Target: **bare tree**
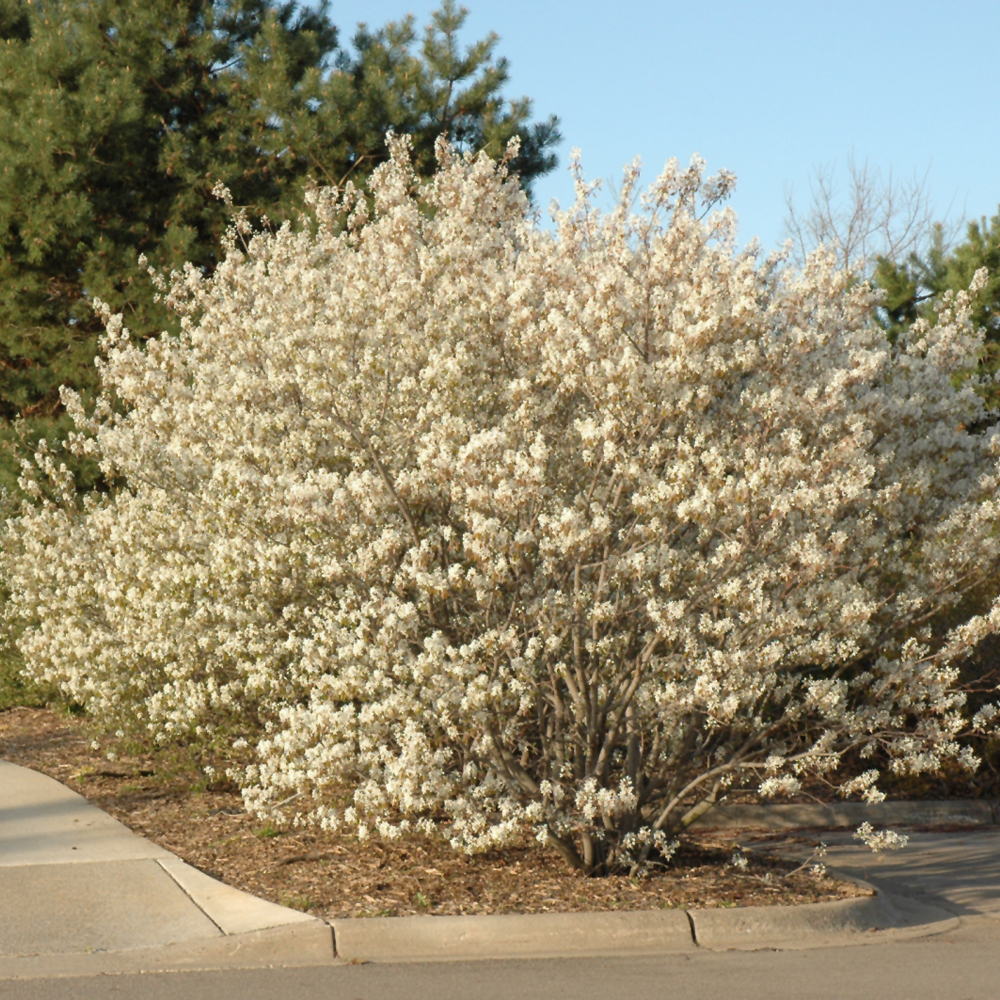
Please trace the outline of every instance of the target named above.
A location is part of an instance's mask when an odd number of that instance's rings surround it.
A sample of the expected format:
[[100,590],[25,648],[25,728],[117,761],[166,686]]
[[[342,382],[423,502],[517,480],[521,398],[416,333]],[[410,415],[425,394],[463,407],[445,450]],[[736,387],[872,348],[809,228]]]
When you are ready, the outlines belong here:
[[847,192],[838,186],[836,165],[816,168],[810,184],[810,204],[802,214],[796,209],[792,188],[786,187],[785,196],[787,213],[784,228],[786,238],[792,241],[791,261],[801,265],[812,250],[823,243],[835,251],[840,266],[869,278],[873,272],[880,256],[900,261],[911,253],[921,253],[929,244],[934,225],[927,185],[928,172],[909,181],[899,181],[890,170],[886,176],[866,160],[860,165],[851,153],[847,161]]

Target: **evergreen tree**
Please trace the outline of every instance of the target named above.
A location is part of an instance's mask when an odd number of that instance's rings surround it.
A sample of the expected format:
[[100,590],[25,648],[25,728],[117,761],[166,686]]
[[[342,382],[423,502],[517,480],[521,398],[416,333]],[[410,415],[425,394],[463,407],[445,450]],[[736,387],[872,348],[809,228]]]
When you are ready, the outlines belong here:
[[[984,217],[967,225],[966,239],[952,250],[945,247],[942,226],[936,227],[930,249],[923,255],[911,254],[903,260],[880,259],[874,280],[885,292],[883,319],[888,336],[894,340],[900,332],[922,316],[932,322],[937,318],[943,293],[968,289],[976,270],[986,267],[988,274],[986,285],[974,296],[972,319],[985,330],[985,339],[978,369],[980,374],[994,375],[1000,371],[1000,211],[989,220]],[[980,390],[991,408],[1000,409],[1000,384],[994,384]]]
[[985,328],[988,340],[1000,342],[1000,213],[989,219],[984,218],[968,223],[965,241],[950,251],[945,247],[942,226],[936,227],[931,247],[925,255],[911,254],[902,261],[881,258],[876,271],[876,282],[886,293],[884,308],[887,331],[894,337],[921,315],[932,321],[936,315],[936,307],[943,292],[967,289],[976,271],[984,266],[989,272],[986,287],[975,297],[973,317],[977,323]]
[[[13,488],[18,469],[11,446],[20,419],[29,447],[42,436],[56,442],[66,431],[57,388],[66,383],[88,396],[97,383],[94,362],[101,325],[90,304],[96,296],[122,312],[139,340],[170,327],[172,320],[137,260],[142,253],[155,268],[171,270],[189,261],[206,274],[214,268],[229,212],[211,192],[220,181],[252,216],[278,222],[298,216],[306,189],[313,184],[361,183],[386,156],[387,129],[412,134],[421,172],[431,173],[433,140],[443,132],[462,145],[496,154],[512,135],[522,135],[522,152],[514,167],[526,186],[556,163],[551,148],[560,138],[555,117],[529,126],[530,101],[505,102],[499,93],[508,78],[506,61],[493,58],[498,39],[492,35],[460,53],[457,38],[466,14],[449,0],[434,14],[418,52],[412,17],[377,31],[360,28],[351,51],[341,48],[325,2],[315,9],[266,0],[0,0],[0,405],[0,485]],[[99,482],[96,468],[77,468],[81,487]]]

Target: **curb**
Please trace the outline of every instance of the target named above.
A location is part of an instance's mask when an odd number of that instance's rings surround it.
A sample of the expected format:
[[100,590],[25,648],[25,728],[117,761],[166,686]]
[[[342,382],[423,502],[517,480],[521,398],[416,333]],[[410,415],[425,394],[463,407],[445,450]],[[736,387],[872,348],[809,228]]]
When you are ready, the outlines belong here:
[[657,954],[689,954],[702,950],[714,951],[812,948],[881,943],[933,935],[955,929],[960,919],[941,908],[878,892],[871,896],[803,905],[651,911],[435,917],[358,918],[332,921],[337,957],[340,961],[386,963]]
[[876,825],[937,827],[942,826],[981,827],[997,826],[1000,821],[1000,802],[989,800],[931,800],[925,801],[889,801],[870,805],[856,802],[818,804],[719,805],[695,823],[692,828],[700,830],[757,829],[779,830],[798,829],[823,829],[856,826],[866,821]]
[[754,907],[690,911],[698,945],[712,951],[779,949],[794,950],[878,943],[930,936],[956,929],[960,919],[946,910],[902,896],[886,894],[880,890],[873,896],[793,906]]
[[142,973],[280,967],[296,967],[332,964],[335,956],[332,929],[325,921],[310,917],[308,926],[302,924],[288,925],[264,930],[177,943],[156,947],[117,951],[64,954],[46,954],[0,957],[0,980]]
[[549,958],[588,955],[659,953],[668,954],[696,951],[690,920],[684,910],[662,910],[654,911],[518,914],[471,916],[431,916],[355,918],[332,921],[338,959],[349,961],[401,962],[507,958]]
[[303,912],[278,905],[228,885],[202,872],[176,857],[158,860],[160,865],[194,903],[219,929],[227,937],[283,927],[293,927],[304,923],[313,924],[324,922]]
[[[815,904],[709,909],[433,917],[357,918],[328,922],[292,911],[296,919],[277,926],[152,948],[79,954],[51,954],[0,958],[0,980],[92,975],[343,964],[561,958],[607,956],[691,954],[701,951],[793,950],[883,943],[939,934],[956,928],[960,918],[939,908],[879,891],[875,895]],[[231,912],[248,898],[248,910],[279,913],[285,909],[224,885],[193,868],[199,891],[210,890],[215,900],[223,899]]]

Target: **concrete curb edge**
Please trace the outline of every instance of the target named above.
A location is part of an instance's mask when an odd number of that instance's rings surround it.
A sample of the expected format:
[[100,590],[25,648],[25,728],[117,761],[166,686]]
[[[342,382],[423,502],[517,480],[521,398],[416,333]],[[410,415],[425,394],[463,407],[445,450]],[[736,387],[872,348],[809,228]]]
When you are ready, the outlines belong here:
[[355,918],[331,921],[338,960],[354,962],[411,962],[599,956],[641,954],[689,954],[701,950],[801,949],[874,943],[933,935],[954,929],[960,920],[947,911],[906,898],[878,892],[870,896],[803,905],[674,910],[440,917]]
[[306,923],[314,923],[319,919],[299,910],[294,910],[263,899],[228,885],[206,874],[176,857],[157,860],[159,864],[192,901],[219,929],[225,937]]
[[311,966],[333,964],[335,957],[332,928],[324,921],[314,918],[307,924],[299,923],[239,934],[179,942],[165,946],[115,951],[62,954],[46,954],[0,957],[0,980],[161,972],[197,971],[246,968]]

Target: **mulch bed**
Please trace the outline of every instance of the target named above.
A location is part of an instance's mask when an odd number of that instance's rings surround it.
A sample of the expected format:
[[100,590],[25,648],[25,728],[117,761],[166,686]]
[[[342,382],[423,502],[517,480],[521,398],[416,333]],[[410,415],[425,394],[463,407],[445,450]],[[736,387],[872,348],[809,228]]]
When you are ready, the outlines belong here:
[[352,837],[310,830],[278,830],[245,813],[237,790],[204,785],[204,777],[153,755],[107,759],[108,740],[95,749],[85,721],[50,708],[16,708],[0,713],[0,758],[46,773],[92,801],[129,827],[219,880],[264,898],[330,919],[356,916],[565,912],[812,903],[868,894],[856,885],[804,870],[792,873],[796,864],[748,851],[745,871],[729,863],[738,843],[709,836],[689,838],[668,867],[641,878],[588,878],[569,870],[560,858],[533,843],[471,857],[454,852],[447,844],[418,837],[391,842],[374,839],[363,845]]

